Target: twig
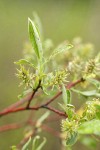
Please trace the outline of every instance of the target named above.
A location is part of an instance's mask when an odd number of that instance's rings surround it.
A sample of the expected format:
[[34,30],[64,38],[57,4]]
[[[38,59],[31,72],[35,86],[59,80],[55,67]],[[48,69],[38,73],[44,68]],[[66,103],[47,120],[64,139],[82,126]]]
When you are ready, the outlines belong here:
[[31,97],[28,101],[28,103],[26,107],[26,109],[28,109],[32,100],[32,99],[40,87],[41,83],[41,80],[40,80],[37,87],[35,88],[33,93]]
[[[69,83],[66,87],[66,89],[69,89],[75,86],[81,82],[84,82],[84,79],[82,78],[80,79],[75,82]],[[62,91],[61,91],[58,93],[52,98],[47,102],[46,101],[45,106],[49,105],[51,102],[52,102],[62,94]]]
[[[40,132],[36,126],[35,127],[36,122],[32,122],[31,120],[30,125],[33,126],[34,124],[35,128],[34,127],[32,131],[29,135],[28,133],[28,136],[24,137],[20,143],[21,144],[18,144],[17,148],[20,149],[21,149],[23,145],[27,142],[30,137],[32,138],[34,136],[39,132]],[[57,136],[55,137],[61,138],[60,133],[61,132],[56,131],[52,128],[46,125],[42,124],[41,126],[41,130],[42,129],[45,131],[50,133],[54,136]]]
[[21,149],[24,144],[30,139],[28,138],[35,136],[37,129],[34,129],[28,136],[24,137],[21,141],[17,146],[18,149]]
[[60,111],[52,107],[48,106],[44,106],[46,105],[42,106],[42,107],[47,109],[51,111],[52,111],[60,116],[67,117],[67,114]]
[[33,92],[30,92],[26,97],[11,105],[4,109],[2,112],[6,112],[8,109],[8,111],[18,107],[22,105],[26,102],[32,98]]
[[9,124],[1,126],[0,128],[0,132],[3,132],[15,129],[21,128],[21,127],[25,125],[22,123],[12,123],[14,124]]
[[[50,110],[58,114],[58,115],[65,116],[66,118],[66,114],[59,111],[55,109],[50,107],[45,107],[48,105],[52,102],[63,93],[61,92],[57,93],[54,97],[47,102],[39,106],[31,107],[29,107],[31,101],[37,91],[40,86],[40,82],[35,91],[36,92],[33,92],[31,96],[30,96],[28,101],[29,101],[26,107],[19,108],[13,107],[9,107],[0,112],[0,117],[8,114],[17,112],[21,111],[30,110],[38,110],[42,108],[45,108]],[[82,77],[80,80],[78,80],[75,82],[68,84],[66,88],[69,89],[75,86],[81,82],[85,81],[84,80]]]
[[67,117],[67,115],[66,114],[51,107],[45,106],[46,105],[42,106],[44,105],[35,107],[30,107],[28,108],[24,107],[13,109],[8,111],[8,110],[4,112],[2,112],[1,111],[0,116],[8,115],[7,114],[23,111],[30,110],[38,110],[42,108],[45,108],[52,111],[57,114],[61,116],[63,116]]
[[[0,132],[10,131],[16,129],[18,129],[24,126],[26,124],[22,123],[11,123],[13,124],[8,124],[0,127]],[[60,133],[57,131],[56,131],[53,129],[44,124],[42,124],[41,127],[42,129],[58,137],[60,136]],[[31,127],[32,126],[36,124],[37,123],[30,120],[28,123]],[[32,136],[32,133],[31,134]]]

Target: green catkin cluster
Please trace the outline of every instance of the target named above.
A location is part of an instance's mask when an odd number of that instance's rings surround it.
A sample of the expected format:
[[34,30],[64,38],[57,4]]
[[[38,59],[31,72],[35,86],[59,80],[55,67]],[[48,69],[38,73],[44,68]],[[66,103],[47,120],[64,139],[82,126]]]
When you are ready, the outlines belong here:
[[96,114],[97,116],[98,110],[96,107],[96,106],[100,106],[100,102],[99,99],[95,99],[91,101],[87,101],[86,104],[86,106],[83,113],[82,118],[83,118],[88,121],[93,119],[97,117]]
[[84,73],[85,73],[84,78],[93,77],[95,77],[96,65],[95,61],[96,60],[92,59],[91,60],[90,59],[86,65]]
[[52,87],[52,91],[54,88],[55,87],[59,88],[62,84],[63,82],[63,84],[67,82],[68,82],[67,79],[69,73],[68,72],[66,69],[61,69],[63,70],[58,70],[54,72],[49,73],[46,75],[45,76],[44,81],[44,85],[47,87]]
[[62,123],[62,132],[65,132],[66,134],[65,138],[66,142],[66,145],[70,145],[70,146],[74,144],[77,140],[78,136],[78,122],[75,120],[70,120],[67,118],[66,120],[62,120],[61,125]]
[[34,76],[31,72],[30,74],[29,68],[27,71],[24,66],[20,65],[20,69],[17,69],[17,73],[18,72],[16,75],[18,78],[22,80],[22,83],[21,81],[20,86],[24,84],[26,89],[27,86],[28,87],[32,87],[32,83]]
[[53,74],[51,82],[52,85],[60,85],[65,82],[67,82],[66,79],[68,75],[68,74],[67,70],[59,70],[54,72],[56,73],[54,74]]
[[[86,105],[83,111],[82,115],[80,115],[76,114],[73,110],[72,113],[74,114],[70,116],[70,112],[71,114],[70,110],[68,113],[68,110],[66,111],[68,115],[68,118],[64,120],[62,120],[61,125],[62,132],[66,133],[65,134],[66,144],[67,145],[71,146],[72,145],[77,141],[78,135],[78,130],[80,126],[83,122],[90,121],[97,118],[98,119],[100,119],[99,110],[100,112],[100,103],[99,99],[95,99],[91,101],[87,101],[86,104]],[[68,109],[67,106],[66,109]],[[96,108],[99,107],[99,109]]]

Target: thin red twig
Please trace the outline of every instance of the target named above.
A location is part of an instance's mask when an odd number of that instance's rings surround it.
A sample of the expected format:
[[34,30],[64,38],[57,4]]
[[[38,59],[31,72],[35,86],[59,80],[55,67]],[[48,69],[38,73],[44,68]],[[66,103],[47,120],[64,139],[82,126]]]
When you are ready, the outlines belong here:
[[31,107],[28,108],[24,107],[18,108],[10,110],[4,111],[6,112],[2,112],[1,111],[0,116],[8,115],[7,114],[23,111],[30,110],[38,110],[42,108],[45,108],[61,116],[67,117],[67,115],[66,114],[51,107],[50,107],[43,105],[45,106],[41,105],[43,106]]
[[12,123],[14,124],[9,124],[1,126],[0,128],[0,132],[2,132],[11,130],[20,128],[25,124],[21,123]]
[[[14,123],[12,124],[8,124],[0,127],[0,132],[10,131],[11,130],[18,129],[24,126],[24,123]],[[48,126],[44,124],[42,124],[41,127],[43,130],[48,132],[52,134],[57,137],[60,137],[60,132],[59,132]],[[27,124],[30,124],[32,126],[36,124],[36,122],[32,122],[32,121]],[[22,139],[23,143],[22,141],[20,145],[24,144],[24,141],[28,141],[26,140],[30,137],[25,138],[23,141]],[[33,136],[33,134],[34,128],[32,132],[29,136]]]
[[34,88],[34,92],[33,92],[31,97],[28,101],[28,103],[26,107],[26,109],[29,108],[31,102],[34,96],[40,87],[41,85],[41,81],[40,79],[38,86],[37,86],[35,90]]
[[[63,93],[61,91],[58,93],[51,99],[45,103],[39,106],[31,107],[29,107],[30,103],[34,96],[40,86],[40,82],[35,91],[35,92],[32,93],[28,100],[28,103],[26,107],[16,108],[16,103],[14,107],[11,107],[11,106],[7,108],[0,112],[0,117],[8,114],[17,112],[21,111],[30,110],[38,110],[42,108],[45,108],[50,110],[58,114],[58,115],[67,117],[67,115],[66,114],[55,109],[51,107],[47,107],[47,105],[48,105],[52,102]],[[67,89],[69,89],[73,87],[81,82],[83,82],[84,81],[82,77],[81,79],[76,81],[76,82],[71,83],[66,86]]]

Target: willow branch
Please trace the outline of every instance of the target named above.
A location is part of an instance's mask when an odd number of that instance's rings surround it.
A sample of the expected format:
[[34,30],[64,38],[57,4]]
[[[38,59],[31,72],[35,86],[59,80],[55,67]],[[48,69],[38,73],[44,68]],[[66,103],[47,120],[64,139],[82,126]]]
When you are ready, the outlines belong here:
[[[69,83],[66,87],[66,89],[70,89],[78,84],[85,81],[84,80],[82,77],[81,79],[80,79],[75,82]],[[52,102],[62,94],[62,91],[61,91],[57,93],[54,97],[49,100],[47,100],[49,101],[45,103],[45,107],[46,106],[48,105]]]
[[[65,116],[66,118],[66,114],[55,109],[51,107],[47,107],[47,105],[48,105],[52,102],[58,97],[62,94],[62,91],[61,91],[58,93],[51,99],[47,102],[39,106],[31,107],[29,107],[30,103],[34,96],[40,86],[40,84],[39,84],[36,89],[35,92],[32,93],[28,100],[28,103],[26,107],[16,108],[16,104],[14,107],[11,106],[7,108],[0,112],[0,117],[8,114],[22,111],[29,110],[38,110],[42,108],[44,108],[52,111],[61,116]],[[84,81],[82,77],[81,79],[76,81],[77,82],[70,83],[65,87],[68,89],[69,89]]]
[[0,117],[8,114],[13,113],[24,111],[29,110],[38,110],[44,108],[49,110],[61,116],[67,117],[68,116],[64,113],[51,107],[47,106],[43,105],[45,106],[41,105],[43,106],[31,107],[28,108],[24,107],[13,109],[8,111],[8,110],[4,112],[2,112],[0,113]]
[[33,93],[31,97],[28,101],[28,103],[26,107],[27,108],[29,108],[31,102],[34,96],[40,87],[41,83],[41,81],[40,79],[38,86],[35,88]]

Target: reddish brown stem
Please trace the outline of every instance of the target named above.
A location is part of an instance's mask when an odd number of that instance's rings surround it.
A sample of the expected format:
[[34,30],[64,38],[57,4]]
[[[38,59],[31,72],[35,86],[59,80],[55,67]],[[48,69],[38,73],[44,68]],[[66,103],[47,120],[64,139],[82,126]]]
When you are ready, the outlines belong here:
[[11,130],[20,128],[24,125],[21,123],[15,123],[11,124],[8,124],[1,127],[0,128],[0,132],[8,131]]
[[33,98],[33,92],[30,93],[24,98],[13,104],[4,109],[2,112],[5,112],[13,109],[18,107],[22,105],[29,100]]
[[18,150],[22,148],[22,146],[30,139],[28,138],[32,137],[36,135],[37,128],[36,131],[34,128],[33,130],[28,136],[24,137],[21,141],[17,146]]
[[[56,113],[61,116],[65,116],[66,118],[66,114],[55,109],[50,107],[47,107],[47,105],[48,105],[52,102],[63,93],[61,92],[57,93],[54,97],[47,102],[39,106],[35,107],[29,107],[31,101],[37,91],[40,86],[40,82],[36,89],[31,95],[28,100],[28,103],[26,107],[18,108],[16,108],[16,103],[13,108],[13,106],[11,106],[9,107],[0,112],[0,117],[8,114],[17,112],[21,111],[30,110],[37,110],[41,108],[45,108],[50,110]],[[71,83],[66,86],[67,89],[69,89],[73,87],[81,82],[85,81],[84,80],[82,77],[81,79],[76,81],[76,82]]]
[[1,112],[0,114],[1,116],[6,115],[12,113],[23,111],[30,110],[38,110],[42,108],[45,108],[51,111],[52,111],[57,114],[61,116],[63,116],[67,117],[67,115],[66,114],[55,109],[51,107],[46,106],[44,105],[45,106],[41,105],[43,106],[31,107],[27,108],[25,107],[13,109],[8,111],[8,110],[4,112]]
[[[24,126],[26,124],[24,123],[12,123],[14,124],[9,124],[1,126],[0,128],[0,132],[10,131],[11,130],[18,129]],[[52,128],[44,124],[42,124],[41,127],[43,130],[48,132],[52,134],[57,137],[60,137],[60,133],[57,131],[56,131]],[[31,121],[29,122],[27,123],[32,126],[36,124],[36,122]],[[29,135],[31,136],[34,134]],[[27,140],[26,138],[25,142]]]
[[64,113],[56,109],[49,106],[44,106],[46,105],[42,106],[42,107],[47,109],[51,111],[52,111],[60,116],[67,117],[66,113]]
[[36,88],[35,90],[34,88],[34,92],[33,92],[31,97],[28,101],[28,103],[26,107],[26,109],[29,108],[31,102],[33,97],[34,97],[35,93],[37,92],[41,85],[41,80],[40,80],[37,87]]

